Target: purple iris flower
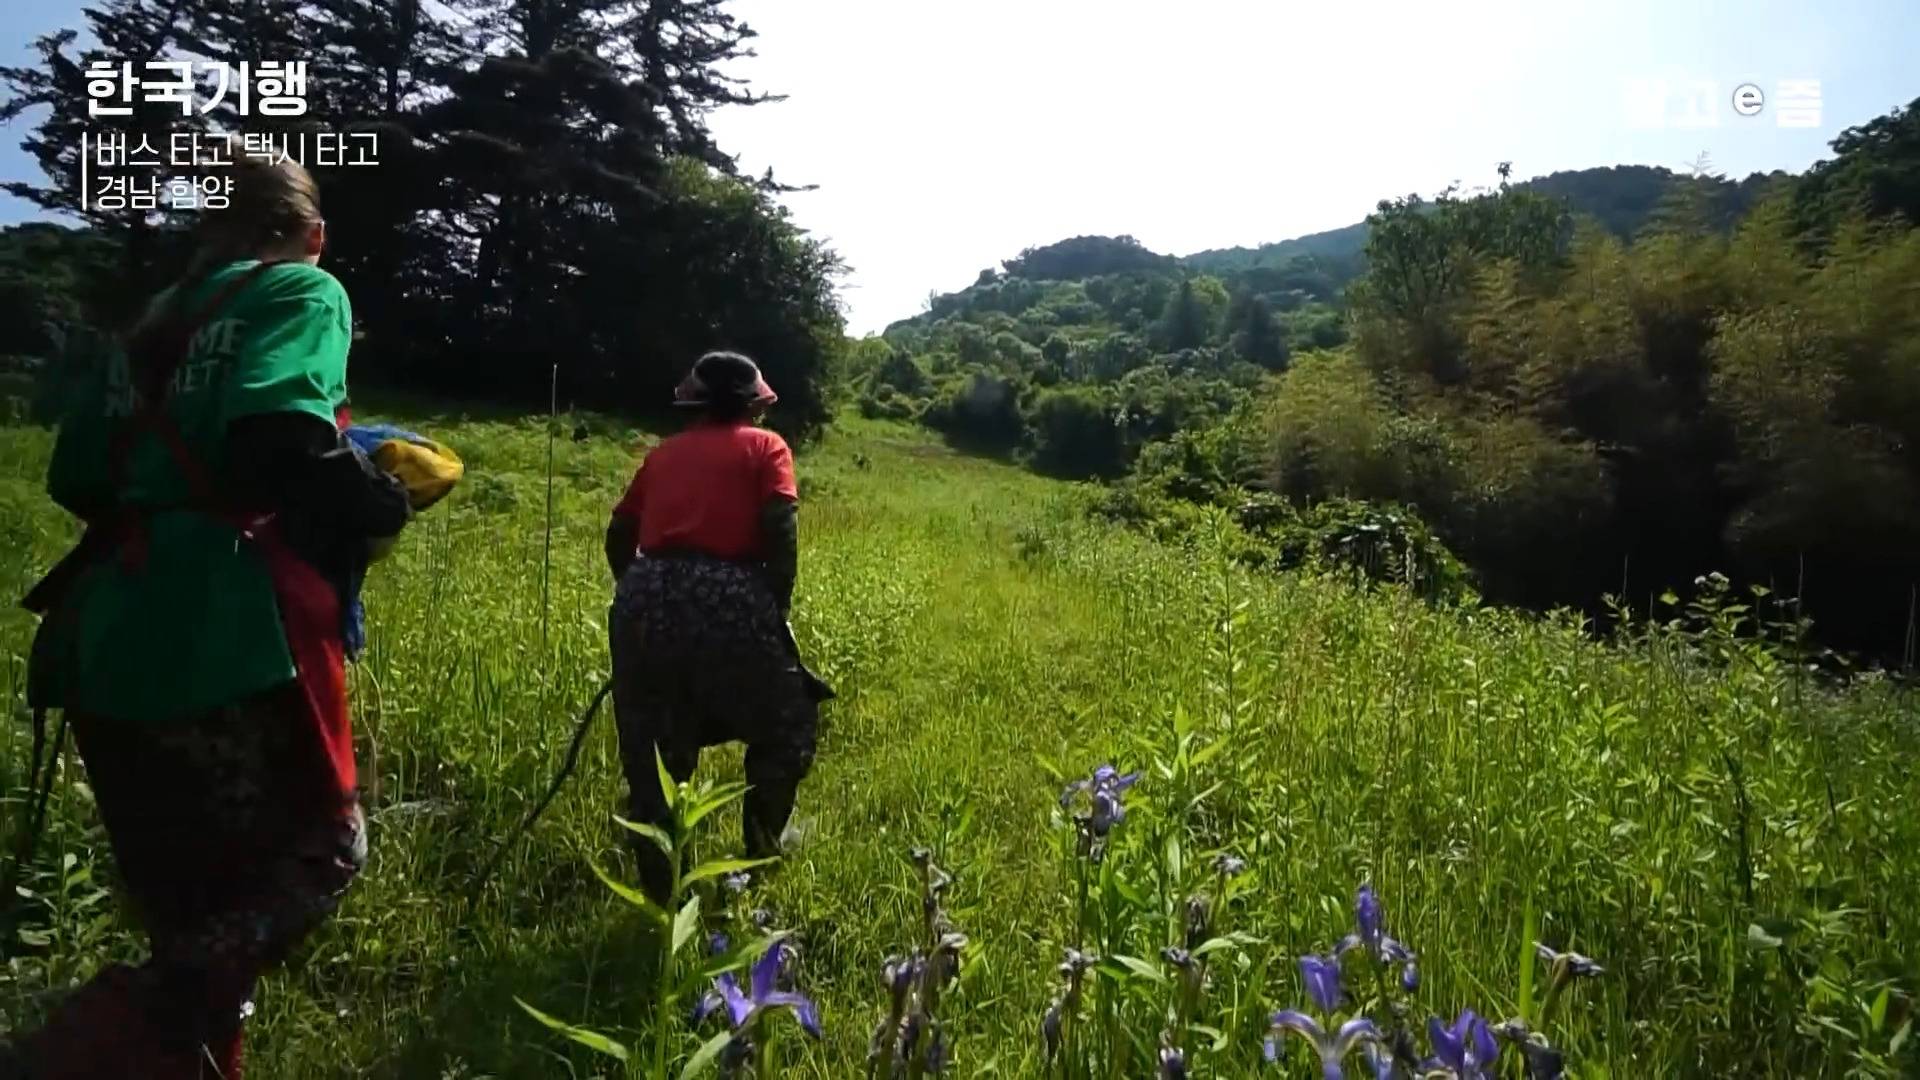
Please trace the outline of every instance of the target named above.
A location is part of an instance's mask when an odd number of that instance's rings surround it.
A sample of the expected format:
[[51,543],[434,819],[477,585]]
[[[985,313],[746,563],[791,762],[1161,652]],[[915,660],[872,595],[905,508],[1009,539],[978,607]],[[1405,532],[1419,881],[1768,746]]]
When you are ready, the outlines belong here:
[[1175,1047],[1167,1046],[1159,1050],[1159,1080],[1186,1080],[1188,1073],[1186,1056],[1183,1050]]
[[1356,921],[1361,938],[1371,946],[1376,945],[1383,934],[1383,911],[1377,895],[1369,883],[1361,885],[1356,897]]
[[1429,1072],[1441,1071],[1457,1080],[1492,1080],[1496,1075],[1494,1066],[1499,1054],[1499,1046],[1492,1031],[1484,1021],[1470,1009],[1463,1009],[1450,1029],[1437,1018],[1430,1018],[1428,1028],[1434,1056],[1422,1066]]
[[743,992],[733,973],[722,974],[714,980],[714,989],[704,996],[696,1009],[695,1022],[701,1022],[725,1007],[732,1027],[738,1032],[767,1011],[782,1008],[790,1010],[808,1035],[818,1039],[822,1033],[818,1009],[810,999],[798,993],[777,989],[784,971],[788,949],[782,941],[772,942],[751,969],[748,991]]
[[1300,967],[1308,995],[1322,1013],[1331,1014],[1338,1008],[1342,995],[1340,970],[1337,958],[1310,954],[1299,959]]
[[924,962],[919,955],[908,957],[891,957],[886,960],[883,967],[883,978],[887,984],[891,995],[897,999],[903,999],[917,977]]
[[1064,1002],[1056,997],[1043,1016],[1041,1031],[1046,1059],[1050,1062],[1057,1056],[1062,1038],[1062,1013]]
[[1295,1010],[1283,1010],[1272,1015],[1270,1032],[1263,1044],[1265,1058],[1270,1063],[1277,1062],[1280,1054],[1280,1040],[1289,1030],[1307,1040],[1314,1048],[1320,1059],[1324,1080],[1343,1080],[1343,1061],[1356,1046],[1377,1041],[1380,1034],[1372,1021],[1362,1017],[1351,1018],[1330,1035],[1315,1018]]
[[1223,877],[1232,877],[1244,872],[1247,866],[1244,860],[1230,854],[1222,853],[1213,859],[1213,869]]
[[1091,804],[1091,811],[1084,819],[1093,835],[1104,836],[1125,817],[1124,793],[1143,776],[1140,772],[1121,774],[1112,765],[1102,765],[1087,779],[1074,781],[1064,788],[1060,799],[1062,808],[1071,805],[1076,795],[1083,793],[1087,795]]
[[1418,986],[1418,973],[1415,965],[1416,954],[1402,943],[1385,933],[1383,908],[1371,884],[1363,884],[1356,894],[1355,911],[1357,932],[1346,936],[1336,947],[1335,956],[1340,957],[1357,948],[1362,949],[1379,965],[1399,964],[1403,966],[1401,982],[1403,988],[1410,992]]

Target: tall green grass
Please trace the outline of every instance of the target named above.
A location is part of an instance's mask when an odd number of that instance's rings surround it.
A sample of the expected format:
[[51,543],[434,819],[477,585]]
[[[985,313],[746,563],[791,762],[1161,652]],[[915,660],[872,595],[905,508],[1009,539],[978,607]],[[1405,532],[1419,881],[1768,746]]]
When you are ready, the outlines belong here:
[[[803,560],[795,623],[810,662],[836,686],[815,773],[802,790],[799,851],[749,895],[803,945],[800,980],[826,1012],[826,1040],[785,1046],[786,1076],[855,1077],[884,998],[878,972],[895,943],[915,940],[921,907],[908,849],[926,845],[957,877],[947,905],[972,942],[966,979],[944,1008],[958,1076],[1042,1076],[1039,1027],[1075,917],[1071,874],[1054,841],[1059,776],[1172,759],[1179,734],[1222,745],[1185,788],[1151,772],[1133,792],[1132,845],[1177,835],[1191,851],[1233,850],[1251,865],[1225,919],[1259,941],[1215,968],[1205,1022],[1225,1027],[1225,1048],[1196,1050],[1196,1076],[1254,1074],[1267,1012],[1302,1000],[1294,960],[1347,931],[1354,886],[1370,879],[1387,903],[1392,931],[1422,952],[1424,1009],[1517,1016],[1528,933],[1606,964],[1609,974],[1569,992],[1555,1034],[1581,1076],[1892,1076],[1919,1070],[1909,1031],[1920,973],[1920,869],[1915,698],[1881,676],[1835,685],[1812,676],[1788,646],[1732,632],[1736,598],[1722,597],[1672,626],[1638,626],[1625,646],[1598,645],[1569,620],[1438,610],[1392,589],[1364,591],[1327,576],[1252,577],[1209,551],[1167,548],[1087,521],[1073,489],[936,448],[915,432],[851,423],[801,459]],[[559,442],[549,611],[541,605],[547,435],[544,421],[404,415],[464,455],[470,477],[452,499],[422,516],[370,582],[370,651],[352,673],[363,779],[373,824],[373,860],[341,913],[262,995],[254,1028],[254,1074],[272,1077],[617,1076],[616,1066],[536,1025],[513,1001],[651,1047],[654,945],[645,926],[595,879],[591,866],[625,868],[613,726],[603,720],[568,791],[480,889],[473,876],[546,785],[579,709],[606,675],[603,522],[630,474],[640,434],[597,423],[589,440]],[[53,992],[138,948],[100,889],[112,870],[79,770],[68,769],[0,979],[0,1028],[32,1022]],[[38,493],[48,435],[0,428],[0,587],[17,594],[62,548],[71,530]],[[13,712],[19,713],[30,617],[11,609],[0,616]],[[24,724],[0,730],[0,781],[13,822],[28,748]],[[1165,877],[1160,849],[1115,851],[1116,868]],[[1150,1049],[1156,1020],[1144,1005],[1119,1016]],[[738,778],[737,750],[703,760],[704,775]],[[729,818],[705,834],[719,852],[738,828]],[[683,1055],[703,1040],[688,1029],[672,1034]],[[1145,1055],[1118,1074],[1145,1075]]]

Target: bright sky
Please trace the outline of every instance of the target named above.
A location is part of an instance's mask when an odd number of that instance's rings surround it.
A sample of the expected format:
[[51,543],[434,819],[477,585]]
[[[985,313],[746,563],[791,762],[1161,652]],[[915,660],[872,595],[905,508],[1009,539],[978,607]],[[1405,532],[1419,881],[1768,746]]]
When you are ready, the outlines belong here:
[[[830,241],[853,266],[844,294],[854,331],[871,331],[919,311],[930,290],[954,290],[1020,249],[1083,233],[1131,234],[1164,253],[1268,242],[1356,222],[1383,196],[1493,182],[1496,163],[1511,159],[1517,177],[1614,163],[1685,167],[1703,154],[1724,174],[1807,167],[1839,131],[1920,97],[1920,4],[1912,0],[1613,0],[1417,3],[1233,0],[734,0],[733,9],[761,31],[760,57],[739,67],[761,89],[790,95],[790,101],[715,116],[718,139],[755,174],[770,164],[784,180],[821,186],[788,198],[798,221]],[[76,0],[8,0],[0,9],[0,57],[20,57],[32,35],[78,20]],[[1781,127],[1783,80],[1819,80],[1816,126]],[[0,153],[0,178],[34,177],[10,130]],[[1750,81],[1767,99],[1757,117],[1734,112],[1733,89]],[[0,222],[28,217],[33,207],[0,195]],[[1697,95],[1709,125],[1689,124],[1689,102]]]

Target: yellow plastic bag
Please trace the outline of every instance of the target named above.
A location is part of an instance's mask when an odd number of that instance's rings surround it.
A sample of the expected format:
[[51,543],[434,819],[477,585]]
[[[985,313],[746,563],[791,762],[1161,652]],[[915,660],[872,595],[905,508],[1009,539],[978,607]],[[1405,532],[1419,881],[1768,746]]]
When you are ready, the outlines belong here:
[[426,509],[446,496],[464,475],[464,464],[452,450],[438,443],[417,436],[413,439],[389,439],[377,445],[369,456],[377,466],[397,477],[407,489],[412,506],[416,511]]

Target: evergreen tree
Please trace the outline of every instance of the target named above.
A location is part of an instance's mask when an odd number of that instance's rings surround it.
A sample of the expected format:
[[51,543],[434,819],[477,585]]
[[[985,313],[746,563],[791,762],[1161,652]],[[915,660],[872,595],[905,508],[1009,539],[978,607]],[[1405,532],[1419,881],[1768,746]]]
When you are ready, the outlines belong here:
[[1174,352],[1202,347],[1207,343],[1210,329],[1204,308],[1197,297],[1192,279],[1182,280],[1178,288],[1168,300],[1158,327],[1159,344],[1163,351]]
[[[737,162],[715,144],[705,118],[720,106],[747,106],[782,100],[783,96],[752,91],[744,80],[726,73],[723,66],[756,55],[750,45],[758,33],[725,9],[726,0],[637,0],[637,10],[626,16],[627,29],[618,54],[629,61],[663,113],[667,132],[664,149],[671,154],[691,157],[732,176]],[[764,182],[774,187],[770,170]]]
[[[138,87],[103,104],[128,110],[126,115],[90,115],[86,70],[94,61],[131,64],[136,78],[144,73],[146,62],[179,59],[182,42],[191,36],[191,0],[107,0],[82,12],[95,47],[69,55],[78,33],[70,28],[43,36],[34,43],[40,65],[0,68],[0,79],[13,93],[0,110],[0,126],[40,106],[49,113],[20,145],[35,158],[47,179],[43,184],[11,180],[0,187],[47,210],[81,220],[120,247],[119,283],[101,317],[115,323],[131,318],[161,278],[160,264],[170,246],[165,215],[160,208],[101,207],[100,167],[82,157],[83,144],[91,158],[103,138],[125,147],[108,173],[128,180],[130,190],[160,190],[162,208],[174,134],[201,131],[205,126],[197,114],[185,116],[177,103],[148,102]],[[134,158],[160,164],[136,164]]]
[[1258,294],[1244,293],[1236,298],[1235,309],[1229,312],[1229,324],[1232,328],[1231,344],[1239,357],[1269,370],[1283,370],[1287,365],[1289,357],[1287,342],[1266,299]]

